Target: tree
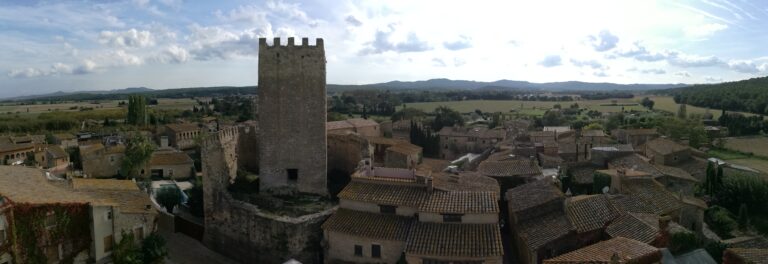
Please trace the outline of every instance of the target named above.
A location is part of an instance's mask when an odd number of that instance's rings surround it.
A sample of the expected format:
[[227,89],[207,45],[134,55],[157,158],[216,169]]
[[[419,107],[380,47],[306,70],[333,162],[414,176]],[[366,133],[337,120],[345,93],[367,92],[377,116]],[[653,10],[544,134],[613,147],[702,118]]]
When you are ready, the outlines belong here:
[[682,103],[679,106],[678,112],[677,113],[677,117],[680,119],[686,119],[687,117],[687,115],[686,104]]
[[599,123],[591,123],[581,128],[584,130],[603,130],[603,126]]
[[710,196],[713,196],[715,188],[714,189],[716,173],[713,164],[713,162],[708,162],[706,170],[706,176],[704,184],[705,193]]
[[392,114],[391,119],[392,121],[407,120],[417,119],[418,118],[425,117],[427,114],[423,111],[419,109],[413,108],[409,108],[405,107],[400,110]]
[[136,133],[128,142],[125,152],[125,155],[122,161],[121,168],[121,173],[125,176],[130,179],[137,177],[139,172],[151,158],[151,156],[155,149],[154,145],[145,137],[143,135]]
[[126,123],[132,125],[143,126],[148,124],[147,102],[146,97],[139,95],[130,95],[128,102],[128,111],[126,119]]
[[144,264],[141,250],[135,240],[133,233],[122,230],[121,233],[121,239],[115,247],[113,251],[113,260],[115,264]]
[[155,197],[158,203],[165,208],[167,212],[172,213],[174,208],[181,202],[181,195],[179,190],[175,188],[169,187],[164,187],[157,190]]
[[749,224],[749,219],[747,211],[747,205],[742,203],[739,208],[737,221],[738,219],[738,226],[740,230],[746,230]]
[[165,239],[155,232],[153,232],[142,241],[142,246],[141,250],[143,259],[143,263],[151,264],[162,263],[164,259],[168,254],[166,243]]
[[193,188],[189,189],[188,193],[189,197],[187,204],[189,208],[190,213],[195,216],[200,217],[204,217],[204,208],[203,204],[204,200],[204,194],[202,186],[199,181],[195,181]]
[[445,106],[440,106],[435,109],[435,118],[432,124],[432,128],[436,131],[438,131],[444,127],[448,126],[448,127],[456,125],[463,126],[464,124],[464,120],[460,113],[456,111]]
[[647,97],[646,97],[641,100],[641,105],[644,107],[648,108],[649,110],[653,110],[655,103],[654,101]]

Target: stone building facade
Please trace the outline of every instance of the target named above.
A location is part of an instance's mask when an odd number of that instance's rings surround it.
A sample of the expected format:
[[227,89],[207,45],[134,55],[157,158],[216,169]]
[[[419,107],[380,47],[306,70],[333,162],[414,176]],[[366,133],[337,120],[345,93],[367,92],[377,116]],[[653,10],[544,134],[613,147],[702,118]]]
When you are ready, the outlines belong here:
[[301,45],[296,45],[293,38],[288,38],[288,46],[282,46],[279,38],[275,38],[272,46],[267,45],[266,39],[260,38],[259,44],[258,93],[259,147],[259,161],[260,189],[265,190],[281,187],[295,188],[300,192],[320,194],[327,194],[326,165],[327,161],[326,144],[326,64],[323,40],[317,38],[315,46],[309,46],[307,38],[303,38]]
[[80,152],[83,171],[88,177],[97,178],[109,178],[118,174],[124,155],[125,149],[125,145],[106,146],[100,143],[92,144],[93,145],[80,146]]

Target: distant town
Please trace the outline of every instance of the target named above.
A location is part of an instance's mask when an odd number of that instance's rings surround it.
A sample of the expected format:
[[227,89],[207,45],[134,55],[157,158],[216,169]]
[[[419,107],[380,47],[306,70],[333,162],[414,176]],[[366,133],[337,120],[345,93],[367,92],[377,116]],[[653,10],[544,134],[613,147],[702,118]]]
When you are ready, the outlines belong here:
[[[323,39],[274,39],[269,45],[264,37],[258,41],[258,84],[253,87],[226,87],[159,90],[137,88],[107,93],[70,93],[15,98],[0,102],[0,263],[499,263],[555,264],[566,263],[764,263],[768,257],[768,123],[763,117],[768,108],[764,90],[768,78],[709,85],[615,86],[590,89],[590,83],[578,83],[579,89],[533,87],[510,81],[487,83],[438,80],[343,86],[326,84],[326,55]],[[743,87],[738,94],[722,92],[733,87]]]

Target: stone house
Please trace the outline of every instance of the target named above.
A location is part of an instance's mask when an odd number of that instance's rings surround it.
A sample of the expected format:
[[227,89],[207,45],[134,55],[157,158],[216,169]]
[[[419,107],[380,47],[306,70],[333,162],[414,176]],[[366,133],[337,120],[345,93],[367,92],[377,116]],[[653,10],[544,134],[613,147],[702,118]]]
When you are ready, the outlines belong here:
[[643,145],[644,155],[654,162],[654,164],[673,166],[687,161],[691,159],[691,151],[690,147],[684,146],[671,140],[664,138],[658,138],[647,142]]
[[[42,234],[38,237],[37,250],[46,256],[47,263],[56,263],[64,259],[69,259],[76,263],[83,263],[90,260],[100,263],[106,262],[111,255],[115,245],[121,238],[121,231],[133,232],[140,239],[154,231],[154,220],[156,213],[147,195],[139,190],[135,183],[131,181],[85,179],[74,179],[68,182],[52,183],[46,179],[41,170],[31,168],[0,166],[0,222],[8,223],[21,218],[19,214],[6,214],[16,206],[23,205],[30,210],[49,210],[44,220],[47,227],[43,230],[35,230],[35,234]],[[64,237],[59,241],[50,241],[43,239],[51,229],[56,229],[61,224],[55,212],[62,212],[75,221],[86,221],[88,233],[65,233],[73,236]],[[13,237],[4,241],[11,246],[7,248],[0,246],[0,260],[4,260],[5,253],[18,256],[22,248]],[[14,259],[14,263],[26,263],[26,259]],[[32,250],[27,248],[22,250]]]
[[184,150],[192,148],[196,145],[195,140],[206,129],[202,129],[198,124],[194,123],[181,123],[177,124],[166,124],[165,129],[164,135],[167,136],[170,146],[171,146],[179,150]]
[[513,159],[515,160],[491,161],[483,161],[478,165],[477,172],[481,175],[493,178],[497,180],[502,190],[506,190],[522,184],[537,180],[542,175],[542,171],[535,159]]
[[410,140],[411,120],[400,120],[392,122],[392,138],[404,140],[410,142]]
[[455,126],[451,127],[444,127],[438,132],[440,144],[440,155],[441,159],[453,160],[467,153],[478,153],[493,147],[498,143],[506,139],[506,131],[501,128],[489,129],[483,126],[471,127],[464,127]]
[[605,144],[609,143],[610,140],[606,134],[603,130],[581,130],[580,137],[582,143],[589,144]]
[[153,179],[172,179],[176,180],[183,179],[187,179],[195,175],[194,161],[185,152],[170,150],[156,150],[152,155],[142,175],[144,178],[149,177]]
[[421,164],[423,158],[422,155],[422,147],[417,146],[412,144],[399,144],[386,149],[385,162],[385,167],[398,168],[404,168],[411,169],[416,167],[416,165]]
[[[340,209],[323,224],[326,262],[383,263],[394,263],[401,259],[411,263],[440,263],[454,261],[486,263],[501,263],[503,255],[498,220],[499,212],[497,190],[491,191],[457,191],[436,186],[430,171],[375,167],[363,164],[352,176],[352,180],[338,196]],[[439,244],[443,247],[433,247]]]
[[662,255],[661,251],[657,248],[639,241],[627,238],[619,237],[599,242],[595,244],[552,258],[544,260],[543,264],[568,264],[591,263],[627,263],[648,264],[661,263]]
[[72,134],[68,133],[63,133],[59,134],[54,134],[53,137],[54,141],[53,143],[58,145],[62,148],[66,149],[72,147],[78,147],[78,141],[76,136]]
[[552,141],[556,142],[557,140],[557,132],[553,131],[532,131],[528,133],[528,137],[530,138],[530,142],[537,143],[542,143],[546,141]]
[[373,120],[360,118],[354,118],[340,121],[332,121],[326,123],[326,129],[328,134],[345,134],[349,132],[354,132],[366,137],[378,137],[382,136],[381,130],[379,124]]
[[611,133],[616,139],[619,143],[624,144],[630,144],[634,147],[637,147],[649,141],[659,137],[658,131],[654,128],[652,129],[617,129],[612,131]]
[[121,166],[122,160],[125,155],[125,145],[110,145],[106,146],[100,143],[95,144],[80,146],[80,155],[84,174],[91,178],[110,178],[120,173],[119,171]]
[[66,172],[67,167],[69,167],[70,159],[69,154],[65,151],[58,145],[52,145],[45,148],[44,154],[41,161],[43,165],[43,167],[47,169],[57,175],[60,175]]
[[10,143],[2,143],[0,146],[0,158],[2,158],[2,162],[0,164],[7,165],[18,163],[20,163],[27,159],[27,157],[33,155],[35,149],[33,144],[29,143],[16,144]]

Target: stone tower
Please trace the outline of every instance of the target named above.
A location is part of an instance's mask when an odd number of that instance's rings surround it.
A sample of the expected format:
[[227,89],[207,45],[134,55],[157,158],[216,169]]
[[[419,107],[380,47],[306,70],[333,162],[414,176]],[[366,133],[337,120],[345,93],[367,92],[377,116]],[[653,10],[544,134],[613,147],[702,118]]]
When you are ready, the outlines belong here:
[[303,38],[301,45],[294,45],[294,38],[288,38],[287,46],[282,46],[279,38],[275,38],[272,46],[268,46],[264,37],[259,42],[258,81],[259,159],[260,190],[265,190],[282,187],[289,187],[300,192],[327,195],[326,172],[327,163],[326,128],[326,64],[323,40],[318,38],[315,46],[309,46],[307,38]]

